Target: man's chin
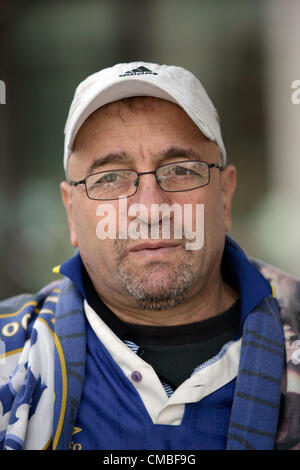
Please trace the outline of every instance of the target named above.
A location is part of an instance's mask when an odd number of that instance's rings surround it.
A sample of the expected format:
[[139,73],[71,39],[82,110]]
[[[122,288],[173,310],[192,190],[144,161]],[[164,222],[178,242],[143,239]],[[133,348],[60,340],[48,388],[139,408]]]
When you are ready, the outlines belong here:
[[123,285],[126,290],[131,296],[135,298],[141,308],[145,310],[162,310],[171,308],[182,303],[185,299],[192,282],[192,273],[191,266],[187,264],[182,265],[176,269],[168,263],[154,263],[144,268],[143,272],[141,273],[130,267],[125,265],[119,267],[120,278]]
[[179,305],[183,303],[186,297],[186,295],[178,295],[175,297],[164,298],[148,297],[140,299],[136,299],[140,309],[150,311],[161,311],[168,310]]
[[151,285],[151,283],[147,283],[147,285],[139,286],[126,286],[127,291],[131,296],[135,298],[140,308],[144,310],[157,311],[166,310],[181,304],[183,303],[188,293],[189,286],[181,286],[177,289],[172,286],[164,286],[163,290],[161,286],[156,285]]

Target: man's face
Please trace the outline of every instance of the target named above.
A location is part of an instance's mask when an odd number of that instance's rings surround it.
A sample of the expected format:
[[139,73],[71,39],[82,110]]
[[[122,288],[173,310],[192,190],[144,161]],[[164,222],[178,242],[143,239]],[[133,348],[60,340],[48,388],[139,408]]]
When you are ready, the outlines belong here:
[[[185,239],[156,240],[154,249],[147,244],[152,240],[118,239],[119,200],[107,201],[115,206],[117,227],[116,239],[98,240],[96,230],[99,219],[97,207],[107,202],[88,199],[84,186],[71,187],[65,182],[60,186],[69,221],[72,245],[79,248],[82,259],[97,291],[104,299],[110,296],[121,299],[123,304],[134,305],[150,310],[161,310],[170,308],[183,302],[189,296],[199,295],[204,289],[211,289],[220,272],[220,264],[224,246],[225,232],[229,230],[231,222],[230,215],[231,200],[235,185],[235,169],[230,166],[221,172],[215,168],[210,169],[210,183],[204,187],[184,192],[165,192],[159,187],[153,174],[141,175],[136,195],[127,199],[127,208],[136,203],[143,204],[150,212],[152,204],[179,204],[183,211],[184,205],[188,204],[195,208],[197,204],[204,204],[204,247],[199,250],[185,250]],[[132,107],[119,101],[96,111],[82,126],[76,138],[74,149],[69,161],[68,176],[70,180],[80,180],[92,173],[114,169],[130,169],[139,172],[151,171],[164,164],[196,158],[211,163],[222,162],[217,146],[208,140],[180,107],[170,102],[154,98],[136,98]],[[193,230],[197,227],[193,218]]]

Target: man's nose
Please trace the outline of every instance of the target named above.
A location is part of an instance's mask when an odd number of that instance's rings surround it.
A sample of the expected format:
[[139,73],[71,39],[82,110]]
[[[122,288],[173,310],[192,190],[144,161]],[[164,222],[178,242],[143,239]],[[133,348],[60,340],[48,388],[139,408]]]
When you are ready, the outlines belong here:
[[159,205],[165,203],[170,204],[170,194],[173,194],[162,190],[157,182],[155,172],[149,172],[143,172],[139,173],[139,178],[137,191],[135,195],[128,200],[128,204],[138,203],[144,205],[150,214],[152,204],[157,204]]

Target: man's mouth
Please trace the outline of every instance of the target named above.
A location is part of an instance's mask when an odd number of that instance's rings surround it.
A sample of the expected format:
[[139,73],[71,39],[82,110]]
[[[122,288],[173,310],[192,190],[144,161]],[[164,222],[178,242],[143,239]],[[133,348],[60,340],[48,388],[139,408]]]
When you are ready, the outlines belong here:
[[171,254],[178,250],[182,245],[178,242],[174,242],[152,241],[145,241],[147,242],[142,242],[135,245],[129,249],[129,253],[136,255],[134,256],[153,257],[162,256]]

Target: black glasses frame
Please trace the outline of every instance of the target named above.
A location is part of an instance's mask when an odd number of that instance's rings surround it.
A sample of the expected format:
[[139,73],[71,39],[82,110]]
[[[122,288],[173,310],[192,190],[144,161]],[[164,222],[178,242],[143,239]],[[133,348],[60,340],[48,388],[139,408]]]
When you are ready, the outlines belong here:
[[[86,181],[90,177],[96,175],[110,172],[115,170],[106,170],[99,172],[93,173],[89,175],[85,178],[81,180],[77,181],[68,180],[68,182],[71,186],[75,187],[81,184],[85,185],[85,189],[87,197],[92,200],[101,200],[105,201],[112,200],[117,200],[121,198],[127,198],[131,197],[135,195],[138,189],[139,185],[139,176],[149,174],[154,174],[156,179],[157,183],[162,190],[166,192],[184,192],[189,191],[203,187],[207,186],[210,181],[210,168],[216,168],[222,171],[225,167],[220,163],[209,163],[205,161],[193,160],[182,160],[184,161],[173,162],[165,164],[160,166],[154,170],[145,172],[138,172],[134,170],[128,169],[117,169],[114,171],[128,171],[132,172],[136,174],[136,184],[135,182],[136,189],[134,193],[129,196],[122,196],[115,198],[106,199],[100,198],[93,198],[89,196]],[[174,164],[186,163],[191,162],[205,163],[208,168],[208,182],[203,185],[191,189],[179,190],[166,190],[161,187],[159,179],[157,175],[157,171],[161,168]]]

